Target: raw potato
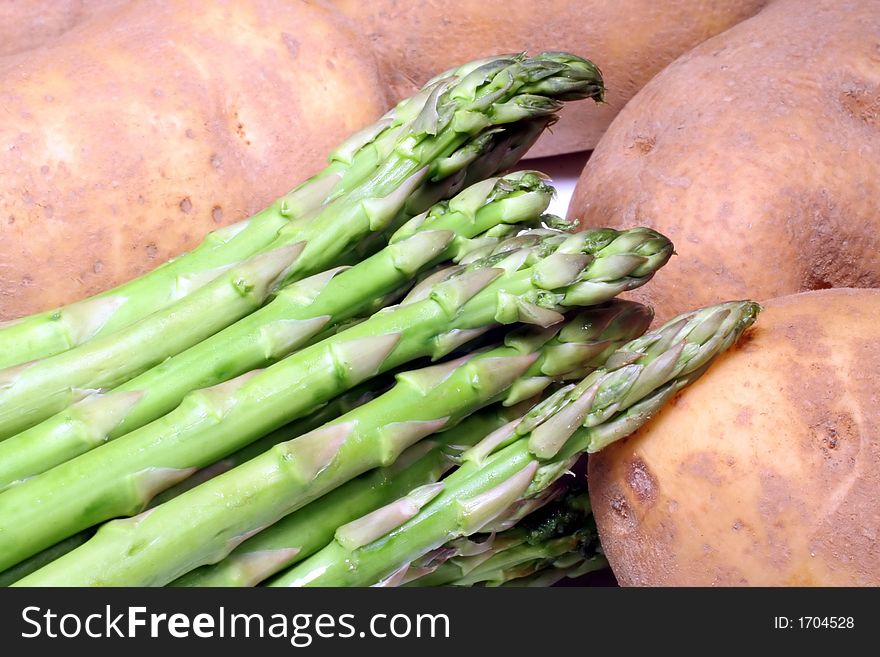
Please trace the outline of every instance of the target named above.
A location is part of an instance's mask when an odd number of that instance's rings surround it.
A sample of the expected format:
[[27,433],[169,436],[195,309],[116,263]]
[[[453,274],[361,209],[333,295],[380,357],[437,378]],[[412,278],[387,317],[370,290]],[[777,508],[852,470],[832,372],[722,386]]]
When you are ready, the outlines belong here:
[[357,22],[372,40],[396,100],[410,94],[416,85],[459,62],[504,52],[564,50],[590,58],[602,68],[608,89],[607,105],[597,107],[591,103],[576,103],[562,110],[563,117],[551,134],[544,135],[529,155],[540,156],[592,149],[614,116],[639,88],[673,59],[709,37],[719,33],[756,12],[767,0],[614,0],[542,0],[463,0],[453,3],[437,0],[408,1],[396,0],[334,0],[337,5]]
[[0,0],[0,56],[32,49],[50,42],[86,20],[96,13],[121,4],[130,0]]
[[621,585],[880,585],[880,387],[880,290],[837,289],[804,293],[769,301],[754,327],[729,353],[720,357],[705,374],[637,434],[596,454],[589,461],[590,494],[604,548]]
[[379,115],[387,104],[368,48],[332,8],[324,3],[270,0],[167,2],[134,3],[94,18],[50,45],[0,60],[0,104],[4,111],[0,131],[0,244],[0,319],[8,319],[76,300],[138,275],[198,243],[209,230],[253,214],[322,166],[331,147]]
[[652,283],[632,296],[655,305],[660,320],[695,307],[733,298],[769,298],[811,289],[880,286],[880,0],[777,0],[756,16],[687,53],[650,82],[617,117],[586,166],[570,207],[570,216],[581,218],[584,226],[650,225],[672,238],[678,254]]

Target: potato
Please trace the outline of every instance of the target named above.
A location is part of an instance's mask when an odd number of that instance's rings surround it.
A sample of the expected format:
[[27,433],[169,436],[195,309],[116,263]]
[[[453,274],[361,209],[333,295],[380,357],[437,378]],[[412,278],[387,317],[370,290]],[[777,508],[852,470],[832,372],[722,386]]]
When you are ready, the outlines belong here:
[[413,89],[439,71],[471,59],[507,52],[554,50],[569,51],[592,59],[604,72],[608,89],[607,104],[577,103],[563,109],[561,122],[538,142],[529,155],[540,156],[592,149],[614,116],[639,88],[673,59],[709,37],[719,33],[756,12],[767,0],[670,0],[660,3],[650,0],[547,0],[537,4],[532,0],[463,0],[454,3],[432,0],[405,2],[394,0],[334,0],[337,5],[357,22],[373,41],[391,89],[397,99],[410,95]]
[[83,0],[34,0],[30,1],[14,0],[0,0],[0,55],[4,55],[30,49],[49,41],[64,33],[79,21],[79,13]]
[[769,301],[754,327],[697,382],[681,392],[671,405],[633,436],[589,457],[590,492],[602,542],[621,585],[880,585],[880,401],[880,290],[836,289],[802,293]]
[[322,166],[330,149],[381,113],[387,103],[370,52],[332,8],[323,3],[269,0],[172,2],[131,3],[95,17],[50,45],[0,60],[0,103],[4,110],[0,131],[0,242],[0,320],[31,313],[82,298],[136,276],[198,243],[209,230],[250,216]]
[[131,0],[0,0],[0,55],[15,53],[35,48],[52,41],[88,19],[92,16],[107,9],[122,5]]
[[633,297],[655,305],[660,320],[696,307],[732,298],[769,298],[811,289],[880,286],[880,4],[875,0],[778,0],[755,16],[687,53],[651,81],[616,118],[582,173],[568,216],[580,218],[584,226],[650,225],[674,239],[678,255],[652,282]]

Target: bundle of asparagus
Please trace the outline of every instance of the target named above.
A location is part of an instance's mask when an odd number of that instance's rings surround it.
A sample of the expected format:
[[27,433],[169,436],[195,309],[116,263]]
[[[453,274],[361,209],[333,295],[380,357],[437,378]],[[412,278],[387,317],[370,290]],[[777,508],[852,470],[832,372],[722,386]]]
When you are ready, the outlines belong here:
[[528,413],[493,432],[460,456],[460,466],[437,486],[413,489],[408,495],[339,528],[333,541],[320,551],[272,581],[273,586],[361,586],[403,582],[412,563],[453,540],[471,536],[517,514],[569,470],[581,452],[595,451],[633,432],[659,410],[670,396],[700,376],[715,356],[729,347],[756,318],[759,306],[751,302],[734,302],[697,311],[677,318],[660,328],[623,346],[606,360],[606,364],[575,385],[566,386],[532,408]]
[[567,223],[545,213],[554,189],[539,171],[498,174],[510,168],[553,120],[563,100],[602,99],[602,77],[591,63],[563,52],[480,60],[443,74],[333,152],[327,168],[248,221],[213,233],[197,249],[132,282],[88,300],[0,326],[0,447],[0,582],[21,585],[140,585],[217,586],[364,584],[540,585],[604,565],[584,490],[561,478],[579,456],[631,431],[697,375],[753,321],[757,307],[744,301],[701,311],[643,336],[654,315],[649,308],[612,297],[648,282],[673,254],[670,240],[649,229],[571,231]]
[[[280,359],[311,341],[317,333],[365,311],[406,284],[411,277],[436,262],[463,257],[471,248],[484,247],[505,235],[506,227],[536,221],[552,199],[552,190],[540,173],[521,172],[475,184],[448,202],[439,204],[401,229],[409,235],[393,236],[391,245],[350,268],[334,268],[280,289],[272,300],[257,311],[107,393],[91,395],[0,444],[0,490],[64,462],[99,445],[137,429],[174,409],[189,391],[217,384]],[[85,359],[93,355],[95,343],[114,342],[112,336],[66,352],[64,356],[85,352]]]

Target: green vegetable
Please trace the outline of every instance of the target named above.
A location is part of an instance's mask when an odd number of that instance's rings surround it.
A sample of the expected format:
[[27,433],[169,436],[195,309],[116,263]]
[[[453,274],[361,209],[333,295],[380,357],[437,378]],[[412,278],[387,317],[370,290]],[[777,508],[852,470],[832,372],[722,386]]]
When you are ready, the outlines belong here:
[[[602,562],[597,533],[585,485],[559,485],[540,507],[516,522],[514,527],[501,533],[481,534],[478,540],[465,537],[450,543],[410,565],[406,572],[407,586],[436,586],[449,585],[464,586],[485,585],[496,586],[555,566],[563,557],[566,563],[575,555],[596,565]],[[409,579],[412,574],[418,575],[424,573],[414,579]]]
[[0,572],[0,587],[6,587],[38,570],[42,567],[85,543],[94,533],[93,528],[78,533],[65,539],[54,545],[47,548],[11,567]]
[[[89,299],[0,326],[0,367],[8,367],[63,352],[92,338],[113,333],[169,305],[231,264],[278,246],[306,242],[306,247],[291,277],[302,278],[326,268],[369,233],[379,231],[401,213],[409,197],[420,185],[431,184],[427,205],[412,210],[420,213],[437,198],[439,180],[451,176],[450,190],[464,181],[454,176],[478,156],[480,144],[488,146],[498,141],[481,137],[496,126],[538,119],[556,114],[563,100],[586,98],[602,99],[602,76],[592,63],[563,53],[547,53],[534,57],[495,58],[467,64],[435,79],[416,95],[404,101],[378,122],[351,137],[331,154],[329,167],[250,219],[212,233],[198,248],[137,279]],[[503,149],[515,152],[511,143]],[[489,157],[479,165],[487,167]]]
[[[332,270],[287,286],[267,305],[220,332],[196,332],[199,343],[108,392],[94,394],[0,444],[0,491],[143,426],[174,409],[188,392],[219,383],[275,361],[296,350],[327,325],[337,323],[369,309],[370,305],[399,289],[421,269],[451,257],[459,257],[474,245],[495,244],[491,231],[498,226],[537,221],[554,194],[541,173],[525,171],[483,181],[414,219],[394,243],[346,271]],[[78,387],[86,389],[102,387],[109,371],[81,365],[97,363],[101,345],[121,363],[112,372],[130,371],[134,363],[145,361],[145,350],[130,340],[121,343],[119,337],[125,330],[42,361],[21,375],[54,367],[58,402],[64,402],[72,381],[79,377]],[[22,405],[4,405],[3,400],[21,398],[29,390],[26,384],[0,393],[0,427],[5,407],[8,419],[17,419],[23,411]],[[204,324],[205,307],[200,303],[197,315],[190,314],[165,327],[185,336]],[[49,399],[30,391],[31,407],[49,408]],[[179,317],[178,306],[199,298],[212,284],[170,308]],[[243,277],[233,274],[232,281],[241,281]],[[59,362],[69,364],[62,369],[56,367]],[[160,313],[143,321],[152,322]]]
[[[219,385],[189,394],[177,409],[150,424],[21,483],[0,493],[0,569],[6,568],[80,530],[109,518],[137,514],[153,496],[189,476],[195,469],[210,464],[292,420],[307,414],[329,399],[371,377],[424,355],[439,358],[495,325],[521,321],[548,326],[562,319],[558,311],[566,306],[596,304],[645,281],[668,259],[672,248],[667,239],[645,228],[619,232],[604,229],[569,235],[543,231],[512,238],[524,248],[508,252],[505,241],[497,247],[501,252],[434,286],[425,298],[378,312],[369,319],[290,356],[264,370],[252,372]],[[640,254],[621,259],[623,246]]]
[[163,503],[187,491],[262,454],[278,444],[308,433],[375,398],[389,389],[390,385],[382,381],[371,380],[352,389],[332,399],[315,411],[288,424],[270,433],[223,458],[198,470],[179,483],[163,491],[151,500],[147,508],[151,508]]
[[510,573],[511,577],[500,583],[499,586],[518,587],[539,587],[544,588],[552,586],[562,580],[568,578],[577,578],[592,572],[604,569],[608,567],[607,559],[601,555],[585,558],[578,553],[571,553],[558,558],[550,565],[542,564],[534,573],[525,573],[521,571]]
[[[557,329],[514,333],[506,346],[425,369],[397,375],[398,384],[388,392],[308,434],[278,445],[264,454],[185,493],[136,518],[108,523],[87,543],[21,581],[22,585],[163,585],[198,566],[219,561],[248,536],[368,470],[393,464],[402,450],[442,428],[452,426],[475,410],[500,398],[521,375],[536,378],[548,370],[564,370],[565,361],[579,367],[582,361],[563,350],[553,349],[539,360],[543,346],[558,347]],[[614,337],[628,326],[630,334],[643,331],[651,317],[641,305],[617,302],[575,318],[581,338],[607,345],[606,327]],[[462,275],[435,287],[435,294],[466,277]],[[6,492],[1,498],[21,490],[25,484]],[[432,297],[411,307],[437,302]]]
[[[303,244],[295,244],[259,255],[227,272],[177,303],[156,312],[117,333],[92,340],[76,348],[51,357],[0,371],[0,441],[36,424],[96,389],[114,387],[208,337],[260,307],[301,253]],[[106,411],[111,415],[123,415],[139,401],[139,394],[133,393],[113,399]]]
[[[266,451],[277,443],[292,439],[310,431],[377,396],[382,392],[382,386],[371,380],[370,385],[362,385],[335,398],[315,412],[291,423],[232,454],[199,470],[178,484],[164,491],[151,500],[149,507],[158,505]],[[16,565],[0,573],[0,587],[5,587],[37,570],[43,566],[81,545],[94,535],[96,528],[89,528],[70,537],[38,553]]]
[[501,426],[511,419],[508,409],[495,406],[469,418],[432,439],[426,439],[407,449],[392,465],[365,473],[290,514],[244,542],[218,563],[197,568],[172,582],[172,586],[207,587],[234,587],[255,586],[276,572],[311,555],[332,540],[336,528],[407,493],[413,488],[435,482],[450,467],[449,444],[457,449],[474,444],[489,431]]
[[335,540],[321,551],[286,572],[272,583],[277,586],[361,586],[402,579],[411,563],[452,540],[477,533],[511,512],[511,507],[540,494],[570,468],[581,452],[592,452],[633,432],[661,408],[666,400],[705,371],[712,359],[731,345],[755,319],[760,306],[751,302],[731,302],[686,314],[632,342],[611,355],[605,366],[586,377],[581,383],[563,389],[535,407],[522,419],[498,430],[463,455],[461,466],[443,480],[443,488],[412,517],[398,521],[392,503],[385,517],[380,510],[366,516],[370,526],[359,528],[364,540],[352,541],[338,532]]
[[[215,565],[203,567],[181,578],[177,584],[191,586],[252,586],[283,568],[305,558],[329,541],[337,527],[395,498],[407,490],[398,487],[398,462],[387,468],[362,477],[369,482],[379,481],[388,487],[383,499],[361,497],[364,486],[379,486],[352,481],[299,511],[291,514],[237,547],[227,558]],[[554,328],[555,337],[548,339],[549,332],[537,339],[545,340],[537,360],[505,393],[505,405],[518,403],[526,391],[538,394],[555,379],[563,378],[568,372],[602,364],[609,353],[629,339],[644,332],[651,320],[649,308],[628,302],[612,301],[604,306],[583,311],[560,328]],[[458,450],[502,425],[501,418],[510,420],[509,411],[493,408],[473,416],[457,427],[443,432],[437,437],[443,446],[455,445]],[[508,352],[510,347],[523,354],[534,348],[536,336],[513,334],[506,339],[508,349],[492,351],[498,355]],[[358,500],[370,501],[371,506],[360,511]],[[388,414],[386,420],[391,422],[396,416]],[[260,568],[252,566],[259,559]],[[295,546],[297,553],[289,552]]]

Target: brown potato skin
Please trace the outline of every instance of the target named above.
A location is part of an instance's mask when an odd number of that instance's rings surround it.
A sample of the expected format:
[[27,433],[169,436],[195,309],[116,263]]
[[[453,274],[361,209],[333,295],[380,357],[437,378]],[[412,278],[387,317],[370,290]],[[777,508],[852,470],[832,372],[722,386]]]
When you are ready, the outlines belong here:
[[31,50],[52,42],[73,29],[85,23],[93,17],[126,4],[132,0],[0,0],[0,56]]
[[678,255],[650,283],[632,296],[655,306],[660,320],[687,310],[732,298],[764,299],[811,289],[880,286],[880,3],[876,0],[777,0],[756,16],[711,39],[677,60],[645,86],[616,118],[583,171],[569,210],[569,218],[580,218],[584,226],[650,225],[672,238]]
[[84,20],[97,8],[114,0],[0,0],[0,56],[23,51],[38,47],[55,39]]
[[880,394],[880,290],[836,289],[803,293],[768,301],[752,330],[697,381],[637,433],[589,458],[589,489],[602,542],[618,581],[624,585],[768,585],[877,586],[880,582]]
[[615,0],[542,0],[460,0],[454,3],[438,0],[405,1],[401,0],[334,0],[335,4],[352,17],[372,41],[395,98],[407,97],[414,88],[440,71],[475,58],[522,51],[565,50],[587,57],[599,65],[605,76],[608,92],[606,106],[587,102],[574,103],[563,109],[561,121],[535,145],[529,156],[543,156],[592,149],[610,122],[634,93],[669,62],[707,38],[721,32],[758,11],[767,0]]
[[255,213],[322,166],[330,149],[355,130],[375,119],[387,104],[369,49],[329,4],[271,0],[132,3],[92,19],[51,44],[0,60],[0,105],[4,110],[0,139],[0,319],[8,319],[67,303],[128,280],[197,244],[211,230]]

